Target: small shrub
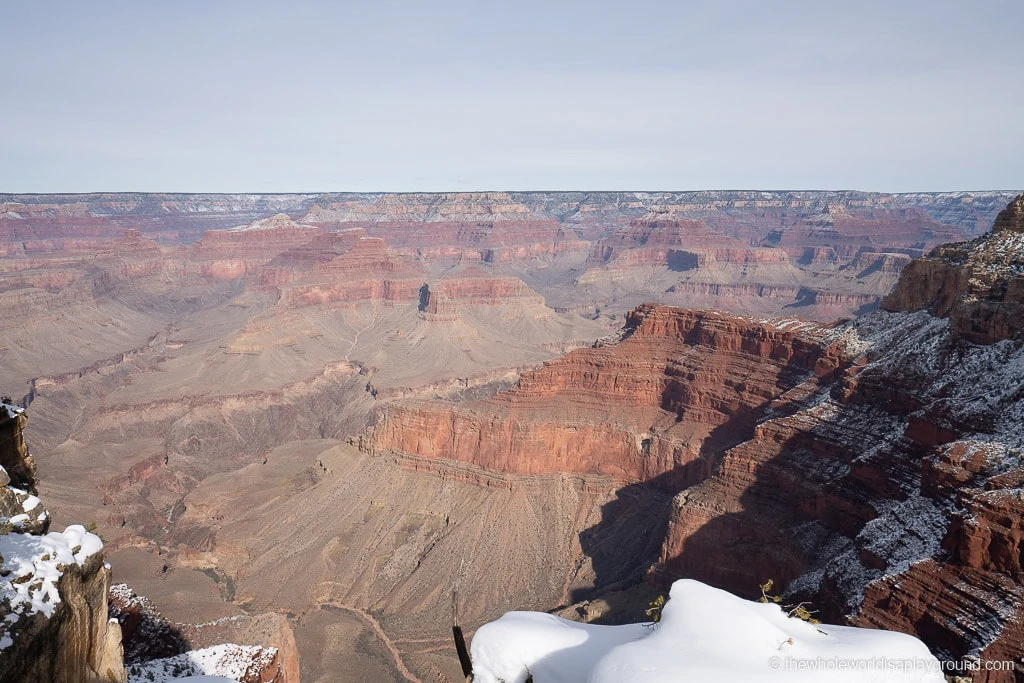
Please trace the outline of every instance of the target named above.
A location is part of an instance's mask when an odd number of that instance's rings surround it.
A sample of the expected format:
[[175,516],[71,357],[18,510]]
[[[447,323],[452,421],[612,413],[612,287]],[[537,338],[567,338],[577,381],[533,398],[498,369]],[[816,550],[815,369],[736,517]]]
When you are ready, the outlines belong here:
[[815,611],[809,610],[807,606],[811,603],[804,602],[794,605],[782,605],[782,600],[781,596],[772,594],[774,583],[773,579],[768,579],[765,583],[760,585],[762,595],[759,601],[763,603],[769,603],[779,604],[789,617],[793,618],[797,618],[812,624],[821,624],[820,620],[814,617]]
[[661,619],[663,609],[666,602],[666,599],[664,595],[659,595],[649,603],[649,607],[645,610],[645,614],[655,623],[659,623]]

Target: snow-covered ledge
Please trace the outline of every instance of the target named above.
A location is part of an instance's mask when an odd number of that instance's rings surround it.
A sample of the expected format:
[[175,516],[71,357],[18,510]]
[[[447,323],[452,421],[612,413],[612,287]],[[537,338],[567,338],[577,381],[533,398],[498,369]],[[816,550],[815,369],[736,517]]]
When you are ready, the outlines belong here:
[[9,632],[17,629],[18,621],[40,613],[49,618],[61,601],[58,583],[66,568],[73,565],[84,569],[92,556],[101,551],[103,546],[99,537],[87,531],[80,525],[71,525],[63,532],[51,532],[42,536],[14,533],[0,535],[0,601],[6,614],[0,622],[0,651],[15,643]]
[[618,626],[601,626],[577,623],[543,613],[511,612],[477,630],[471,646],[475,683],[525,683],[531,675],[535,683],[678,683],[713,680],[719,683],[944,683],[939,662],[919,639],[901,633],[810,623],[788,615],[777,604],[750,602],[690,579],[675,582],[659,623]]

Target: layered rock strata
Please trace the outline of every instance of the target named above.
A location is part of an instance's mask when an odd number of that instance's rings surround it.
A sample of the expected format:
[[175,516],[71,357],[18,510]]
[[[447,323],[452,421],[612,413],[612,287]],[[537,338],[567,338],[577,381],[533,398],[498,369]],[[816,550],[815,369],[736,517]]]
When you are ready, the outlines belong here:
[[996,219],[992,231],[970,242],[946,245],[936,248],[927,257],[911,263],[895,289],[882,303],[882,308],[891,311],[927,310],[933,315],[950,319],[954,332],[972,342],[984,344],[1019,336],[1024,328],[1024,194],[1014,200]]
[[110,584],[110,568],[104,564],[101,540],[80,525],[69,526],[65,531],[47,533],[49,518],[39,499],[27,491],[35,489],[34,464],[25,447],[22,433],[26,420],[23,410],[4,402],[0,407],[0,545],[0,682],[49,681],[56,683],[123,683],[126,679],[121,650],[121,632],[117,623],[108,621],[106,597]]
[[842,350],[826,333],[794,320],[784,324],[648,305],[631,312],[621,342],[576,351],[521,376],[516,388],[484,401],[450,405],[422,402],[406,402],[390,407],[362,443],[374,451],[398,451],[426,457],[458,460],[504,472],[534,474],[558,472],[614,475],[625,481],[648,480],[700,461],[705,442],[711,435],[722,444],[742,437],[768,403],[810,378],[830,377],[837,369]]
[[[403,402],[388,409],[361,442],[364,451],[406,454],[439,463],[457,461],[503,473],[575,472],[609,474],[638,495],[654,487],[674,493],[659,560],[651,569],[650,580],[659,586],[679,577],[697,578],[751,597],[768,577],[785,588],[787,601],[809,600],[825,618],[909,632],[921,637],[942,659],[959,663],[972,680],[992,683],[1017,680],[1012,673],[970,669],[971,661],[1020,660],[1024,602],[1021,586],[1024,539],[1024,347],[1011,329],[976,311],[1016,310],[1014,283],[1024,251],[1020,236],[1022,197],[1001,214],[992,233],[971,243],[938,249],[921,265],[908,268],[886,310],[827,328],[792,320],[764,321],[709,312],[643,306],[631,314],[620,337],[570,354],[523,375],[515,388],[487,400],[463,403]],[[914,293],[921,272],[935,272],[923,289],[935,299]]]

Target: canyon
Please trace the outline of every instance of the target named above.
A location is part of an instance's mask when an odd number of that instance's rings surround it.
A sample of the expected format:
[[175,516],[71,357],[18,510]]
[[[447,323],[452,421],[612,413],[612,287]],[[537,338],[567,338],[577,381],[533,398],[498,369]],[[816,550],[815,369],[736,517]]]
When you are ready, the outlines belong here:
[[5,386],[32,415],[26,429],[38,462],[40,490],[57,524],[96,521],[115,579],[148,598],[198,647],[231,640],[281,651],[278,681],[460,681],[448,620],[454,600],[468,631],[510,609],[539,609],[612,622],[642,620],[645,603],[674,578],[696,578],[750,597],[771,577],[791,601],[809,600],[826,618],[915,633],[943,659],[1018,658],[1024,598],[1020,590],[1021,308],[1022,200],[1009,193],[697,192],[233,195],[0,195],[0,360]]

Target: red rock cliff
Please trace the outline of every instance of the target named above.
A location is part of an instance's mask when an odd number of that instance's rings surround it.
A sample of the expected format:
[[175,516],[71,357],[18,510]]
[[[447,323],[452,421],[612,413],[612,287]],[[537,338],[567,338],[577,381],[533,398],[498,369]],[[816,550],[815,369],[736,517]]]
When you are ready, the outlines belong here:
[[882,301],[882,308],[891,311],[927,310],[933,315],[949,318],[957,334],[975,343],[987,343],[1018,336],[1024,328],[1024,194],[1014,200],[997,218],[992,231],[974,241],[938,247],[925,258],[913,262],[907,268],[893,292]]
[[[656,584],[690,576],[748,595],[758,595],[758,584],[772,577],[791,601],[810,600],[825,618],[916,633],[944,660],[1019,659],[1024,655],[1024,560],[1024,346],[998,325],[966,325],[950,310],[982,301],[997,307],[1015,304],[1013,284],[1024,250],[1019,238],[1024,197],[1011,204],[989,237],[933,252],[924,266],[907,268],[892,299],[919,302],[925,311],[897,305],[831,328],[793,321],[762,321],[710,312],[643,306],[631,314],[621,338],[571,353],[521,377],[516,388],[487,400],[463,403],[415,402],[395,404],[362,440],[363,447],[517,473],[586,472],[613,474],[636,496],[653,486],[675,493],[658,561],[649,575]],[[991,683],[1019,680],[1008,672],[974,672],[971,679]],[[930,267],[942,275],[915,293],[914,282]],[[979,283],[981,265],[993,266],[994,277]],[[610,506],[603,524],[615,524],[616,508]],[[965,264],[978,282],[963,281]],[[1005,292],[993,285],[1005,277]]]
[[[718,427],[731,421],[738,425],[750,424],[770,401],[809,378],[831,375],[840,366],[841,354],[823,334],[808,334],[809,325],[796,321],[764,322],[718,314],[647,305],[631,313],[622,342],[579,350],[522,375],[516,388],[487,400],[456,405],[422,401],[401,403],[389,408],[362,443],[373,451],[397,451],[434,458],[459,460],[503,472],[526,473],[574,472],[611,474],[629,482],[657,477],[698,459],[704,440]],[[729,440],[727,433],[715,438]]]

